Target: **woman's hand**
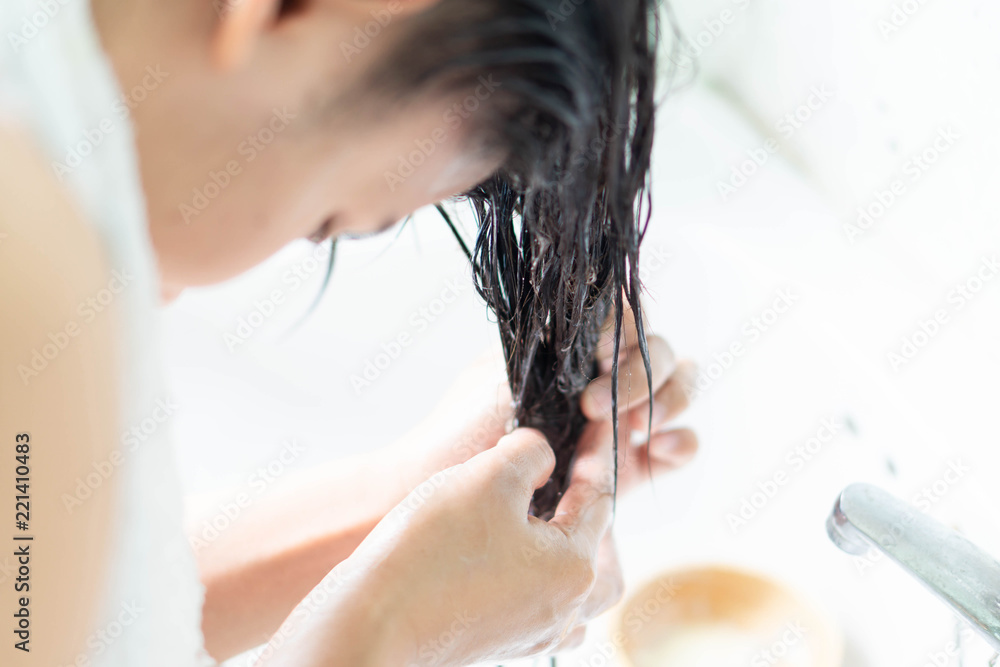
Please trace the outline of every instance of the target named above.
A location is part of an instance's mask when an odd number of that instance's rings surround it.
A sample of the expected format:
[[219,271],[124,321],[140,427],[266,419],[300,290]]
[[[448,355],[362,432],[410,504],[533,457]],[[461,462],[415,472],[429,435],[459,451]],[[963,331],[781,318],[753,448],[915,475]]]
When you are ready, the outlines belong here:
[[[619,432],[617,493],[622,496],[652,478],[682,467],[697,454],[698,436],[688,428],[671,428],[667,425],[687,409],[696,376],[696,366],[688,360],[677,360],[663,337],[647,335],[653,390],[651,402],[632,309],[626,308],[622,325],[622,341],[619,347]],[[484,357],[464,372],[431,416],[405,441],[426,443],[423,447],[410,448],[409,489],[433,472],[460,463],[492,446],[503,435],[505,425],[512,417],[509,391],[501,355]],[[613,536],[609,529],[600,543],[596,583],[576,620],[576,626],[555,652],[571,649],[580,644],[585,637],[585,623],[613,606],[623,596],[624,584]],[[611,416],[612,361],[614,357],[614,316],[605,323],[602,341],[597,353],[600,376],[589,385],[581,400],[583,411],[592,422],[580,446],[594,448],[593,438],[604,437],[609,443],[612,437]]]
[[[394,446],[347,460],[336,460],[303,473],[286,475],[254,507],[244,508],[237,523],[207,543],[199,538],[198,558],[207,592],[202,625],[207,645],[215,658],[224,659],[270,638],[294,608],[339,563],[349,556],[374,526],[408,494],[438,472],[460,464],[493,447],[504,436],[513,416],[502,356],[485,357],[462,373],[436,409]],[[618,492],[622,493],[648,478],[647,461],[657,474],[680,465],[692,456],[697,443],[686,429],[654,436],[648,461],[644,447],[629,446],[628,433],[644,429],[646,401],[622,391],[622,405],[631,400],[630,421],[623,418]],[[686,405],[683,389],[687,376],[683,363],[670,375],[674,361],[660,339],[650,344],[655,380],[655,429]],[[599,581],[578,622],[608,607],[620,595],[621,581],[610,535],[601,549]],[[633,383],[645,398],[645,376],[640,364],[632,370],[639,379]],[[610,371],[610,345],[601,350],[602,371]],[[610,439],[610,424],[602,413],[595,413],[604,434]],[[626,319],[626,340],[634,344],[634,325]],[[623,361],[621,377],[626,383],[630,368]],[[599,389],[606,378],[597,379],[591,390]],[[582,628],[573,634],[574,641],[582,637]],[[210,512],[218,512],[219,503],[212,503]],[[304,506],[317,510],[302,513]]]
[[[689,462],[697,452],[698,444],[696,435],[689,428],[665,429],[666,425],[677,417],[688,407],[696,376],[696,368],[692,362],[685,360],[677,361],[670,347],[664,339],[655,335],[646,335],[652,375],[653,398],[650,402],[645,369],[638,345],[638,336],[633,312],[626,304],[619,355],[618,406],[620,437],[619,447],[618,492],[626,492],[653,476],[676,469]],[[600,375],[587,387],[581,400],[582,410],[590,420],[597,422],[612,420],[611,388],[613,384],[612,363],[614,356],[614,320],[612,316],[605,324],[602,340],[597,353]],[[652,402],[652,421],[650,425],[650,406]]]
[[500,439],[496,446],[440,473],[418,487],[379,524],[351,557],[335,569],[320,586],[327,602],[313,610],[296,609],[278,635],[282,639],[265,652],[260,665],[354,665],[464,665],[488,659],[500,660],[546,653],[563,643],[578,625],[603,610],[593,596],[598,570],[598,553],[612,516],[613,458],[609,425],[600,423],[587,426],[569,486],[552,520],[545,522],[527,515],[532,493],[549,479],[555,463],[553,451],[538,432],[522,428]]
[[[648,438],[650,400],[632,310],[627,308],[624,314],[619,359],[619,418],[620,435],[618,492],[626,492],[649,478],[681,467],[695,455],[699,443],[692,430],[663,428],[687,408],[695,377],[695,366],[689,361],[677,361],[664,338],[650,334],[647,339],[653,378],[652,437]],[[513,417],[510,392],[502,355],[496,350],[464,370],[437,406],[424,421],[388,450],[397,461],[403,488],[407,493],[435,473],[463,462],[493,446],[505,433]],[[605,324],[603,337],[597,353],[600,376],[592,382],[582,397],[582,409],[591,421],[610,423],[614,321],[612,316]]]
[[[667,429],[666,425],[688,407],[696,373],[694,364],[689,361],[677,361],[665,340],[657,336],[647,336],[653,386],[651,436],[650,431],[650,398],[632,310],[628,308],[624,314],[619,358],[619,432],[617,493],[621,496],[652,477],[682,467],[693,458],[698,448],[697,436],[689,428]],[[578,624],[555,652],[572,649],[583,642],[586,630],[585,623],[617,603],[624,591],[624,581],[610,528],[601,541],[597,565],[597,581],[585,604]],[[603,374],[589,385],[582,398],[582,408],[594,426],[603,422],[603,430],[591,431],[590,436],[601,434],[611,441],[611,410],[612,362],[614,355],[614,322],[609,318],[598,353],[599,369]]]
[[[586,623],[619,601],[624,587],[609,524],[609,498],[614,488],[610,400],[611,328],[598,356],[603,374],[583,395],[583,409],[592,420],[582,437],[569,488],[550,523],[526,515],[531,495],[552,473],[552,452],[535,431],[523,430],[501,437],[511,416],[502,365],[487,362],[464,374],[436,414],[415,432],[424,445],[410,462],[416,479],[435,466],[453,465],[419,486],[378,527],[350,558],[334,570],[282,627],[280,640],[293,635],[305,641],[264,653],[276,659],[262,664],[338,665],[343,664],[458,665],[490,658],[499,660],[567,649],[583,641]],[[625,492],[648,477],[684,465],[697,451],[697,438],[687,429],[664,430],[665,425],[686,408],[695,368],[687,362],[676,363],[668,346],[658,337],[649,337],[653,384],[653,438],[631,438],[634,432],[647,433],[650,400],[635,339],[635,324],[629,311],[620,356],[620,435],[618,492]],[[452,431],[442,439],[440,424],[452,424]],[[319,598],[331,599],[313,614]],[[465,422],[449,418],[449,411],[465,417]]]

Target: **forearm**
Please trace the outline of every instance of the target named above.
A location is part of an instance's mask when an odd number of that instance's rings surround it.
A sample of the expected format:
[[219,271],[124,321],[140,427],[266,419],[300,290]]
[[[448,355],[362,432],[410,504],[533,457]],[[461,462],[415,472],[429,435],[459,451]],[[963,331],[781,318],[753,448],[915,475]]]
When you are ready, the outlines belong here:
[[192,523],[192,539],[206,591],[202,625],[207,649],[219,661],[267,641],[300,601],[339,563],[348,557],[388,511],[400,501],[410,489],[400,479],[398,459],[390,450],[334,462],[300,474],[283,476],[264,496],[254,498],[250,504],[234,502],[236,495],[230,495],[229,506],[241,508],[237,517],[218,522],[229,526],[217,532],[203,530],[213,518],[226,516],[215,503],[215,513]]
[[[413,664],[411,650],[415,643],[408,633],[407,623],[401,621],[400,591],[366,563],[351,564],[351,560],[359,557],[355,554],[317,585],[296,608],[261,653],[254,667],[382,667]],[[358,569],[369,571],[356,577]],[[354,572],[345,575],[344,569]]]
[[[203,625],[207,648],[219,660],[267,641],[294,608],[338,563],[350,556],[377,523],[411,491],[438,471],[458,464],[488,448],[503,435],[508,413],[497,405],[508,405],[482,386],[496,387],[498,383],[468,383],[453,390],[442,403],[448,410],[435,412],[387,449],[344,461],[336,461],[298,476],[284,475],[267,495],[257,498],[230,521],[216,501],[207,518],[218,517],[221,524],[232,524],[213,539],[203,539],[206,518],[193,523],[192,536],[206,590]],[[231,494],[221,500],[232,503],[235,496]]]

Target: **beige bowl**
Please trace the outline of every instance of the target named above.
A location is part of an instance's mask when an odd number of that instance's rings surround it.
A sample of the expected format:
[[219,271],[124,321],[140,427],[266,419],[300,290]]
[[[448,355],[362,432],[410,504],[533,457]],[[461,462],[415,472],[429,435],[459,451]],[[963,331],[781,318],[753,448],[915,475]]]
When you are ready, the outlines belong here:
[[842,667],[843,643],[839,630],[785,587],[758,575],[720,567],[704,567],[667,573],[649,583],[624,603],[619,614],[615,642],[622,647],[622,664],[628,667]]

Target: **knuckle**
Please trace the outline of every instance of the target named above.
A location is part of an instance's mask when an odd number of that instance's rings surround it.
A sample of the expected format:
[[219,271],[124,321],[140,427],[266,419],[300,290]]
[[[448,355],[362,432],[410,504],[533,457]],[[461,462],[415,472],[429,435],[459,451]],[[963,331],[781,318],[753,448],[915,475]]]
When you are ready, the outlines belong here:
[[565,607],[552,600],[547,603],[541,604],[537,607],[533,616],[533,620],[535,627],[541,629],[546,638],[540,641],[546,641],[553,636],[557,636],[565,624],[568,613]]
[[502,497],[513,491],[518,492],[523,490],[527,487],[527,483],[524,478],[522,473],[522,469],[518,464],[516,460],[507,460],[498,469],[493,472],[491,487],[495,493]]
[[569,637],[563,645],[562,648],[566,650],[572,650],[578,648],[583,645],[586,637],[586,626],[581,626],[572,632]]
[[531,483],[539,470],[544,470],[554,467],[556,460],[555,454],[545,437],[538,431],[534,429],[519,429],[504,438],[509,440],[504,444],[509,448],[506,463],[503,467],[505,478],[508,482],[513,482],[520,488]]
[[592,562],[588,559],[578,559],[571,569],[571,591],[574,598],[580,601],[585,600],[593,589],[597,580],[597,572]]

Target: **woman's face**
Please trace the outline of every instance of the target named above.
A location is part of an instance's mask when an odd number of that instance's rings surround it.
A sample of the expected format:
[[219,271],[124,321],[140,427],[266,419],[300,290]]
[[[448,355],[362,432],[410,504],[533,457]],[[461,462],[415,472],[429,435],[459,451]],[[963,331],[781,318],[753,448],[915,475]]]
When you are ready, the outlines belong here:
[[[359,92],[376,59],[390,48],[405,25],[405,13],[398,2],[339,0],[317,3],[264,27],[238,65],[221,66],[211,58],[220,20],[209,2],[183,0],[175,8],[159,3],[136,3],[151,15],[134,12],[130,24],[94,8],[102,37],[126,93],[138,84],[146,88],[143,101],[130,104],[135,127],[152,241],[158,258],[164,299],[174,298],[184,287],[216,283],[249,269],[295,239],[378,232],[421,207],[465,191],[487,178],[500,165],[500,158],[478,149],[470,130],[476,116],[497,88],[489,79],[467,95],[416,98],[406,104],[382,103]],[[148,77],[152,66],[159,76]]]

